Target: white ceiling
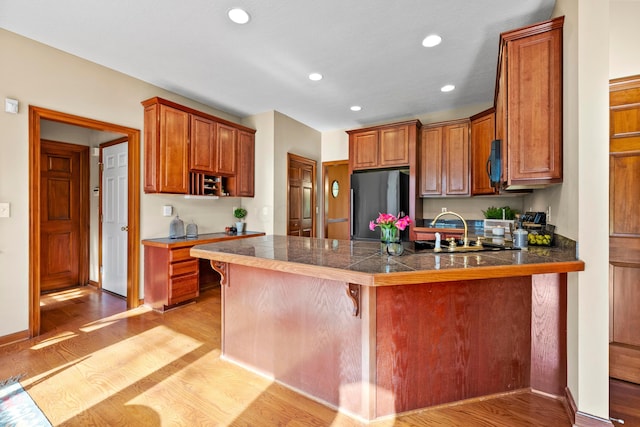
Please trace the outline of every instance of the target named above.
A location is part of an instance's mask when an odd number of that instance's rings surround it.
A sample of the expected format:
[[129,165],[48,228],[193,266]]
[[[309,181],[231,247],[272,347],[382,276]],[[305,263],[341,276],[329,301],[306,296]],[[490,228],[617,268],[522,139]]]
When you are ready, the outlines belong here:
[[[350,128],[493,101],[499,33],[551,18],[555,0],[173,0],[0,0],[0,27],[126,74],[240,117],[276,110],[320,131]],[[225,14],[232,7],[243,7],[253,18],[247,25],[232,24]],[[442,35],[443,44],[429,50],[421,45],[423,38],[432,33]],[[310,72],[321,72],[325,79],[313,83],[307,77]],[[439,92],[444,84],[455,84],[456,90],[449,93]],[[362,105],[362,112],[351,112],[349,106]]]

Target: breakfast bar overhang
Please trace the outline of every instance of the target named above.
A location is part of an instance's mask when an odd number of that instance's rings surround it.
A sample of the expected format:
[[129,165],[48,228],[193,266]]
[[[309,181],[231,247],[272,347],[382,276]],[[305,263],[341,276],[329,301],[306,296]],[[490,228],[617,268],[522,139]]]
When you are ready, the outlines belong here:
[[356,418],[369,421],[395,414],[455,401],[524,389],[529,389],[563,397],[566,385],[566,323],[567,273],[584,270],[584,263],[576,259],[575,250],[559,248],[534,248],[524,251],[465,253],[413,253],[409,250],[399,257],[383,256],[377,243],[285,236],[265,236],[235,241],[194,246],[191,256],[209,259],[222,278],[222,357],[261,374]]

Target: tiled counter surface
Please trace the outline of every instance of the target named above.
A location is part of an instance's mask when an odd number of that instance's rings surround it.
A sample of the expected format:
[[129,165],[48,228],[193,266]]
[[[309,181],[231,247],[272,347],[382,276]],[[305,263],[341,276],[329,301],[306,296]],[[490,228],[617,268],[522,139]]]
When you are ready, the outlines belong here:
[[380,245],[375,242],[352,241],[269,235],[255,238],[194,246],[191,251],[191,256],[238,264],[349,282],[369,286],[377,286],[428,283],[490,278],[513,277],[552,273],[564,273],[584,270],[584,263],[576,258],[575,249],[566,246],[558,247],[531,247],[525,250],[515,250],[461,253],[440,253],[424,252],[414,253],[409,243],[404,254],[398,258],[380,254]]

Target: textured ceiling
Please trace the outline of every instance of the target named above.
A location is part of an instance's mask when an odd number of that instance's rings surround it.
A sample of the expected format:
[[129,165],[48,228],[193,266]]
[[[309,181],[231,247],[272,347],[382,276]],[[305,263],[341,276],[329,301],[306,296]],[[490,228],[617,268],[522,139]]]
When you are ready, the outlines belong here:
[[[0,27],[126,74],[240,117],[276,110],[320,131],[349,128],[493,101],[499,33],[551,18],[555,0],[270,0],[19,0],[0,0]],[[232,24],[225,14],[232,7],[244,7],[253,19],[246,25]],[[442,45],[427,50],[421,44],[423,37],[435,32],[443,37]],[[321,72],[325,79],[313,83],[307,77],[310,72]],[[440,86],[454,83],[456,91],[440,93]],[[362,112],[351,112],[349,106],[362,105]]]

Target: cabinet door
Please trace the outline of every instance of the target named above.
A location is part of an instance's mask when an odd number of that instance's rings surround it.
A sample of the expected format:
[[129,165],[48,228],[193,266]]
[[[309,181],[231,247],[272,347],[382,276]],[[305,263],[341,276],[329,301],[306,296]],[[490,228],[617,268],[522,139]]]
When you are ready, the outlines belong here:
[[433,127],[431,128],[424,128],[422,131],[421,145],[420,178],[420,192],[422,196],[433,196],[442,195],[442,143],[443,127]]
[[144,107],[144,193],[155,193],[159,191],[158,185],[159,183],[159,156],[158,152],[159,148],[158,129],[158,112],[159,104],[154,104]]
[[507,136],[509,151],[509,169],[508,184],[528,184],[561,182],[562,178],[562,29],[553,30],[508,42],[507,50],[507,121]]
[[504,183],[507,179],[509,163],[508,162],[509,153],[507,147],[507,132],[506,127],[507,123],[506,116],[506,106],[507,100],[506,96],[507,92],[506,85],[506,60],[503,56],[499,66],[499,70],[500,76],[498,80],[498,92],[495,101],[495,138],[501,141],[501,169],[500,182]]
[[217,125],[217,153],[216,157],[217,173],[227,175],[235,175],[236,171],[237,138],[238,130],[234,127],[219,123]]
[[158,172],[159,178],[159,182],[158,191],[165,193],[177,193],[186,194],[188,191],[188,173],[189,149],[188,145],[189,135],[189,114],[183,111],[164,105],[160,105],[159,166]]
[[215,169],[216,141],[216,122],[206,118],[195,115],[191,115],[191,135],[190,158],[190,170],[196,172],[213,173]]
[[469,126],[467,122],[462,124],[450,125],[444,127],[443,134],[443,155],[444,163],[443,186],[445,189],[445,195],[469,195]]
[[491,149],[491,143],[495,138],[494,128],[495,116],[492,112],[480,117],[474,118],[471,122],[471,195],[493,194],[495,191],[491,184],[487,170],[487,161],[490,155]]
[[408,126],[401,126],[399,127],[387,128],[379,130],[379,136],[380,162],[379,166],[383,167],[398,166],[409,166],[409,130]]
[[637,310],[640,305],[640,218],[637,213],[638,200],[640,193],[640,136],[640,81],[635,77],[612,80],[610,87],[610,106],[609,173],[609,245],[610,281],[609,285],[610,313],[610,348],[609,370],[610,376],[640,385],[640,317]]
[[350,159],[352,163],[352,169],[366,169],[378,167],[379,163],[378,137],[379,135],[377,130],[376,130],[352,134],[350,140]]
[[240,131],[238,137],[238,160],[236,180],[236,196],[241,197],[254,197],[255,141],[254,134],[249,132]]

